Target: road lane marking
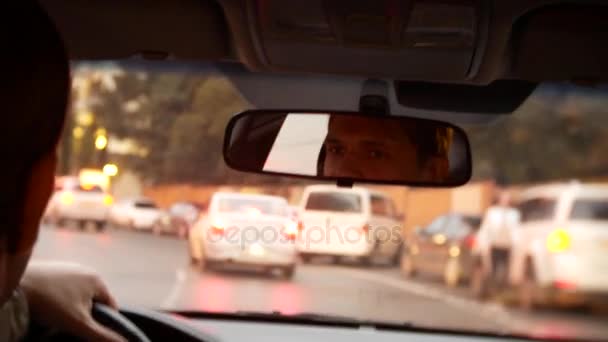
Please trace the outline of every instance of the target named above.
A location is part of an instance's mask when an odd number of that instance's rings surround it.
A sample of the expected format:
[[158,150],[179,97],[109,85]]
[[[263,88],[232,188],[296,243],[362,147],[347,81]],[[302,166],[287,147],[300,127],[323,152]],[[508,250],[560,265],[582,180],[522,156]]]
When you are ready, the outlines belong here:
[[375,283],[398,290],[435,300],[441,301],[458,309],[468,312],[474,312],[480,316],[486,318],[490,318],[485,315],[491,315],[492,320],[510,329],[517,330],[521,329],[527,325],[524,320],[516,318],[503,307],[496,303],[481,303],[475,300],[459,297],[438,289],[420,284],[413,283],[404,279],[398,279],[379,274],[361,270],[337,268],[331,271],[339,272],[354,278]]
[[176,270],[175,281],[169,292],[167,296],[163,301],[161,305],[161,309],[174,309],[178,299],[182,291],[183,286],[187,278],[187,272],[183,268],[179,268],[181,269]]

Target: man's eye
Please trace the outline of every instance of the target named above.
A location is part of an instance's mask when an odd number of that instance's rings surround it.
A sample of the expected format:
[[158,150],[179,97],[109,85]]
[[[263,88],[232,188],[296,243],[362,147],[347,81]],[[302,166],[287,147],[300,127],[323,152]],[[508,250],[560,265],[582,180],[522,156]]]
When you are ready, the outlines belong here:
[[340,146],[332,145],[334,146],[328,146],[327,151],[331,154],[339,155],[343,155],[344,153],[344,148]]
[[370,158],[375,159],[379,159],[384,157],[385,155],[382,151],[378,150],[370,150],[368,154]]

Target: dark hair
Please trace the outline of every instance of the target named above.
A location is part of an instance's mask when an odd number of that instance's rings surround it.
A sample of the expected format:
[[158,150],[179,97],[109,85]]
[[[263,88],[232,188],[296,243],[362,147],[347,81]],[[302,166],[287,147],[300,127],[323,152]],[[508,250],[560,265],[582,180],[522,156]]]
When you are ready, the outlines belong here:
[[57,30],[43,9],[35,1],[20,1],[11,5],[11,11],[3,12],[20,20],[6,20],[4,26],[8,22],[20,24],[13,27],[4,27],[6,35],[3,44],[3,62],[6,71],[1,79],[3,85],[1,94],[4,113],[3,129],[0,135],[0,147],[2,151],[3,164],[0,170],[0,222],[4,227],[0,232],[0,237],[9,236],[9,247],[15,245],[10,242],[19,236],[18,228],[22,221],[25,190],[33,165],[57,147],[66,115],[70,86],[69,63],[65,47]]
[[436,124],[418,123],[415,127],[409,126],[403,126],[405,133],[412,138],[412,142],[416,145],[421,153],[418,153],[418,162],[423,163],[433,156],[446,156],[449,151],[449,147],[451,143],[451,128],[436,127]]
[[317,173],[317,176],[324,176],[324,172],[326,156],[327,151],[326,150],[325,144],[324,142],[321,146],[317,160],[317,165],[316,169]]

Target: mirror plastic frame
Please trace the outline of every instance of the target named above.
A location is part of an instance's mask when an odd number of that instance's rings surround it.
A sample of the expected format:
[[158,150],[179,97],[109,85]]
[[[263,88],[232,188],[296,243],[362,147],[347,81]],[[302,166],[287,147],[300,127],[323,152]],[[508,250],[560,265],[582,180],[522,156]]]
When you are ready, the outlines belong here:
[[272,109],[268,110],[260,109],[254,109],[241,112],[233,116],[228,123],[225,131],[222,151],[224,160],[227,166],[234,170],[250,173],[285,177],[320,181],[325,182],[333,182],[340,186],[352,187],[354,183],[374,184],[385,185],[398,185],[416,187],[443,188],[449,188],[461,186],[469,182],[472,176],[472,157],[470,143],[468,136],[462,128],[448,122],[441,121],[416,117],[402,116],[378,116],[378,118],[393,120],[408,118],[444,125],[453,129],[458,132],[463,136],[466,149],[467,162],[466,167],[467,175],[462,182],[457,182],[441,184],[424,182],[387,181],[379,180],[373,181],[365,179],[302,175],[245,168],[230,160],[228,151],[230,146],[230,141],[234,127],[240,118],[249,115],[256,115],[256,113],[272,113],[276,114],[280,113],[289,114],[320,114],[343,115],[373,117],[359,112],[327,110],[287,109]]

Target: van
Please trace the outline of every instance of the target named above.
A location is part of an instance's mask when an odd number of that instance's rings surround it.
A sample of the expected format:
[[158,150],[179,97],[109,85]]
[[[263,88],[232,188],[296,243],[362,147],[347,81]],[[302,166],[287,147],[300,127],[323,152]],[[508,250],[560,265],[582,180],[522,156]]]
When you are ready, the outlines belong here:
[[44,221],[48,223],[52,223],[59,228],[64,227],[67,223],[72,222],[77,224],[79,228],[83,229],[87,223],[93,223],[98,231],[103,231],[106,226],[108,212],[113,203],[113,197],[100,186],[92,183],[83,183],[78,177],[61,177],[56,180],[55,185],[54,192],[47,205],[44,215]]
[[549,304],[592,304],[605,299],[608,294],[608,220],[608,187],[604,185],[573,183],[545,185],[532,188],[524,192],[519,199],[518,209],[521,215],[519,226],[514,235],[515,240],[512,249],[512,258],[510,268],[510,283],[519,289],[519,302],[522,307],[527,309],[538,303]]
[[353,258],[364,264],[369,264],[379,258],[388,259],[395,264],[399,261],[402,243],[402,217],[397,213],[393,200],[385,194],[361,187],[347,188],[341,188],[331,185],[315,185],[305,187],[299,208],[300,230],[296,245],[298,252],[303,262],[308,262],[314,256],[329,256],[332,262],[338,262],[342,257]]

